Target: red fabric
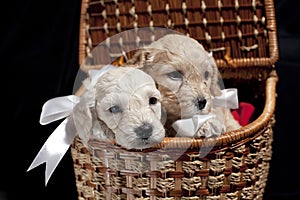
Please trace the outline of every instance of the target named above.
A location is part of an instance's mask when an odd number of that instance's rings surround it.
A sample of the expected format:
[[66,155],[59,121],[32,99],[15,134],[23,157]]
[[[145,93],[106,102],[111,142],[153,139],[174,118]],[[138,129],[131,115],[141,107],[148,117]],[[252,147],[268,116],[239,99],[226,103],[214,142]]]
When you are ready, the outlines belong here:
[[242,127],[243,126],[247,125],[250,121],[255,109],[255,108],[252,104],[244,102],[240,102],[239,104],[239,108],[231,111],[234,117],[239,123]]

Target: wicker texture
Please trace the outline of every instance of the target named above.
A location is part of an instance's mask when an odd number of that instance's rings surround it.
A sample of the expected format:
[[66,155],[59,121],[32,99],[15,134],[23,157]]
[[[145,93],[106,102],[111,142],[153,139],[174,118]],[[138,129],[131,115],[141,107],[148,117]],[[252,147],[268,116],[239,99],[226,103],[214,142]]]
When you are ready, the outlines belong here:
[[[83,25],[81,31],[80,63],[82,63],[90,51],[97,45],[108,37],[119,33],[125,30],[146,27],[163,27],[187,34],[196,39],[207,49],[213,51],[219,68],[231,67],[246,67],[250,66],[261,67],[269,67],[277,61],[278,57],[278,52],[276,36],[276,32],[275,13],[273,1],[269,0],[264,1],[250,0],[212,0],[208,1],[202,0],[197,1],[189,0],[170,1],[166,0],[162,0],[106,1],[83,0],[81,22]],[[126,40],[137,47],[151,42],[150,38],[140,38],[138,43],[135,38]],[[121,44],[110,44],[111,49]]]
[[[275,13],[273,1],[269,0],[181,0],[177,1],[165,0],[122,0],[109,1],[83,0],[80,23],[80,34],[79,61],[81,65],[96,46],[107,38],[125,30],[146,27],[163,27],[178,31],[196,39],[208,50],[212,50],[226,87],[231,86],[239,88],[239,98],[249,102],[253,102],[258,110],[255,120],[241,129],[226,133],[216,139],[165,138],[163,142],[150,149],[137,152],[124,150],[110,143],[93,142],[93,151],[88,151],[77,137],[71,148],[79,200],[88,199],[187,199],[262,199],[267,179],[272,152],[272,145],[273,135],[272,128],[275,122],[274,115],[276,103],[276,86],[278,79],[274,65],[278,58],[278,51],[276,33]],[[116,58],[122,54],[115,54],[123,44],[117,41],[108,43],[107,54],[112,58]],[[153,37],[141,38],[136,37],[124,40],[137,48],[152,41]],[[199,151],[205,147],[214,149],[205,157],[199,156]],[[106,61],[100,54],[92,59]],[[81,88],[76,95],[82,92]]]
[[[94,151],[97,156],[87,156],[87,149],[82,145],[73,146],[74,164],[76,175],[78,191],[81,199],[187,199],[262,199],[263,194],[267,179],[272,151],[271,147],[272,137],[272,124],[268,124],[265,130],[257,137],[235,148],[231,148],[221,151],[214,151],[204,158],[199,158],[199,151],[195,148],[191,148],[181,157],[175,161],[171,157],[176,155],[176,150],[162,150],[152,153],[145,154],[126,151],[113,146],[98,142],[97,147]],[[76,140],[81,144],[79,138]]]

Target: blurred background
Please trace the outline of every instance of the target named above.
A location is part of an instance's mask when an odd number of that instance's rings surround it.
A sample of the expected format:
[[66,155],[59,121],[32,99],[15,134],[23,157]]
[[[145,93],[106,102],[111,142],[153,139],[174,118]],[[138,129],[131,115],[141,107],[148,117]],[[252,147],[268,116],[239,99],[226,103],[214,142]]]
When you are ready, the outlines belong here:
[[[26,172],[32,161],[48,137],[60,122],[56,122],[43,126],[38,123],[42,106],[47,100],[55,97],[68,95],[73,93],[73,84],[79,68],[78,59],[79,22],[81,1],[68,0],[39,1],[35,0],[13,0],[2,4],[0,50],[2,73],[2,100],[3,104],[2,128],[0,140],[0,200],[35,199],[76,200],[77,196],[72,160],[69,152],[65,155],[45,188],[45,166],[42,165],[30,171]],[[300,78],[300,35],[299,26],[300,22],[299,1],[291,0],[275,0],[279,53],[279,59],[276,65],[279,81],[277,86],[276,121],[274,129],[273,156],[264,199],[269,200],[279,200],[300,199],[300,175],[298,171],[299,145],[300,132],[298,119],[300,91],[298,87]]]

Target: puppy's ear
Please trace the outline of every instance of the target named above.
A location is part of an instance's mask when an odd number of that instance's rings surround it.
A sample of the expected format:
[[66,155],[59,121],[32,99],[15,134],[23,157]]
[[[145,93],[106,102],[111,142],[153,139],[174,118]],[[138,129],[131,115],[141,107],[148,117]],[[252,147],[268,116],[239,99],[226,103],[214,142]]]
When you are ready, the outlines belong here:
[[219,80],[218,76],[219,78],[218,73],[216,76],[212,78],[212,80],[210,90],[212,95],[214,96],[218,96],[222,94],[221,91],[219,83],[220,78]]
[[167,118],[167,113],[163,106],[161,106],[161,120],[160,120],[163,126],[165,125]]
[[77,133],[81,139],[82,138],[86,143],[88,141],[91,131],[93,124],[92,114],[89,107],[88,106],[87,102],[83,99],[74,107],[73,112],[73,118],[76,129],[77,129]]
[[214,96],[218,96],[222,94],[221,92],[221,88],[219,84],[219,80],[221,80],[221,77],[217,66],[213,56],[212,57],[212,53],[210,53],[209,56],[209,61],[211,68],[212,66],[213,72],[211,79],[211,83],[210,90],[212,95]]

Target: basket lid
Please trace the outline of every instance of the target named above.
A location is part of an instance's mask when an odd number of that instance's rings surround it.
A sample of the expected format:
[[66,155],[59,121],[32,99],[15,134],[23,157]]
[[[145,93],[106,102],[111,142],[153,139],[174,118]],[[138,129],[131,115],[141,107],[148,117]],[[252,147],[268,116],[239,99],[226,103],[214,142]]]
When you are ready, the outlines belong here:
[[[149,0],[145,1],[139,0],[113,0],[109,1],[89,0],[82,0],[82,6],[80,24],[80,33],[79,62],[82,63],[92,49],[107,38],[126,30],[147,27],[162,27],[174,30],[187,35],[195,39],[201,43],[207,51],[213,51],[213,55],[219,68],[246,67],[271,67],[278,61],[278,50],[276,30],[275,12],[273,0],[203,0],[199,1],[189,0]],[[150,37],[143,42],[152,42],[153,37]],[[137,39],[133,39],[132,44],[137,45]],[[120,46],[120,42],[116,42],[116,45]],[[115,44],[110,43],[110,47]]]

